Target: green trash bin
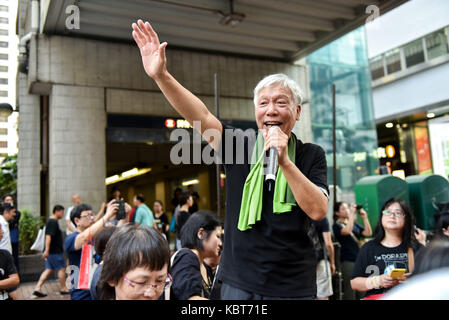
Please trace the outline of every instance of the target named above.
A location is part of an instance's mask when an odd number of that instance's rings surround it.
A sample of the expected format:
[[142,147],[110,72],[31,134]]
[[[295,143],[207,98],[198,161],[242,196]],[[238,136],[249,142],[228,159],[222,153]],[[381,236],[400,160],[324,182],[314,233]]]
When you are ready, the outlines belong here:
[[406,177],[406,181],[408,185],[411,203],[411,207],[414,213],[416,220],[416,224],[420,229],[427,230],[433,230],[435,225],[434,216],[437,211],[436,203],[441,202],[449,202],[449,181],[440,175],[433,174],[431,175],[415,175]]
[[[354,187],[355,196],[357,204],[363,205],[363,207],[367,213],[373,232],[373,234],[376,227],[380,212],[380,210],[387,200],[394,198],[399,198],[405,200],[408,204],[410,203],[408,185],[404,180],[391,175],[375,175],[373,176],[367,176],[360,179]],[[362,220],[359,216],[358,223],[362,222]]]

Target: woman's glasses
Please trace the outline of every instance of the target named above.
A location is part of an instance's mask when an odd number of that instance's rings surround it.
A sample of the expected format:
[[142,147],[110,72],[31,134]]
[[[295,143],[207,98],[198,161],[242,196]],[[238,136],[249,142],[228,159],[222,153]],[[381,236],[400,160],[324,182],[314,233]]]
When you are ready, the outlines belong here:
[[404,217],[406,215],[401,211],[395,211],[387,210],[383,210],[382,213],[383,215],[390,216],[400,217]]
[[139,283],[134,282],[128,279],[124,276],[123,279],[126,283],[132,287],[139,294],[143,294],[148,291],[155,290],[153,291],[159,292],[163,291],[165,287],[170,287],[173,281],[172,278],[170,274],[168,274],[165,281],[161,281],[155,284]]

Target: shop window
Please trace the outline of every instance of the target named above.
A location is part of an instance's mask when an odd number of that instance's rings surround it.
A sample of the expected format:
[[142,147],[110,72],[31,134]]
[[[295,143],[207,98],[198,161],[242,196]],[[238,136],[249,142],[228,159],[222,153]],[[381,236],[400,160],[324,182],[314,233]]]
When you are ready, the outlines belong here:
[[390,51],[385,54],[386,64],[387,70],[387,74],[390,74],[401,70],[401,64],[400,53],[399,49],[395,49],[391,51]]
[[383,60],[383,56],[379,56],[372,59],[371,58],[370,64],[372,80],[375,80],[380,78],[384,76],[385,75],[384,70]]
[[424,53],[422,39],[423,38],[416,40],[404,46],[404,52],[406,63],[406,65],[408,68],[418,64],[424,62]]
[[448,44],[447,29],[444,30],[440,30],[433,33],[425,37],[427,50],[429,60],[440,56],[448,53],[449,51]]

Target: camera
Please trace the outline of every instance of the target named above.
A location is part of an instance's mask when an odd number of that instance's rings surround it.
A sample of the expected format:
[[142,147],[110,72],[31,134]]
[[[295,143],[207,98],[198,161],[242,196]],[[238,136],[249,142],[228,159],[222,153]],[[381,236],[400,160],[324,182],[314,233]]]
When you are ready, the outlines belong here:
[[359,210],[363,208],[363,205],[357,204],[356,207],[357,210]]
[[126,214],[124,204],[124,200],[117,200],[113,203],[115,204],[119,204],[118,210],[116,214],[116,218],[117,220],[121,220],[125,218],[126,216]]

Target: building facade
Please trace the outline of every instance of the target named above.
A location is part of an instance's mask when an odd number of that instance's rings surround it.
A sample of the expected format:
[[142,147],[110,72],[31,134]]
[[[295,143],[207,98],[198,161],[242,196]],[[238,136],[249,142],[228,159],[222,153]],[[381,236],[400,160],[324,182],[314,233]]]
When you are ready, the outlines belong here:
[[[7,103],[11,105],[15,111],[16,107],[16,75],[17,67],[18,39],[16,33],[15,26],[17,7],[17,1],[0,0],[0,103]],[[5,156],[17,154],[17,146],[18,140],[17,125],[18,113],[14,112],[8,117],[0,118],[0,163]]]
[[413,0],[382,16],[374,23],[367,26],[368,40],[376,123],[379,140],[379,147],[383,152],[381,163],[388,166],[392,173],[402,178],[409,175],[436,173],[448,178],[449,172],[449,140],[447,132],[449,132],[449,91],[446,86],[449,73],[449,2],[442,0]]

